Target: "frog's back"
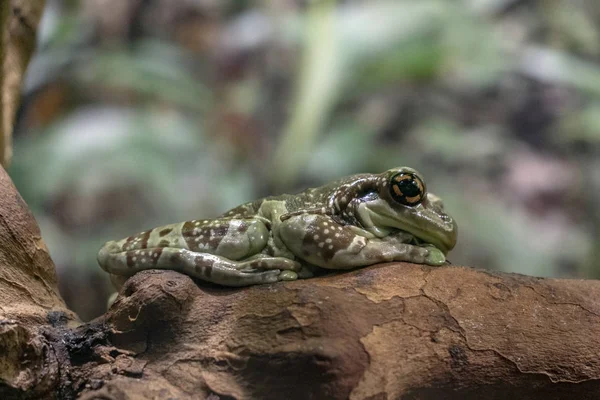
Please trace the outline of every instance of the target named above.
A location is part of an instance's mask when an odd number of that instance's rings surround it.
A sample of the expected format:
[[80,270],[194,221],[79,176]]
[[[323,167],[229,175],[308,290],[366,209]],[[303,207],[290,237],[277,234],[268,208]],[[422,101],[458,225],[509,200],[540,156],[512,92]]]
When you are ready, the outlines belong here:
[[250,218],[256,215],[265,201],[280,201],[285,203],[286,212],[292,212],[323,207],[327,205],[331,195],[337,191],[340,187],[363,177],[368,176],[368,174],[361,174],[342,178],[320,187],[310,188],[296,194],[284,194],[262,198],[252,202],[245,203],[226,212],[220,217],[233,218]]

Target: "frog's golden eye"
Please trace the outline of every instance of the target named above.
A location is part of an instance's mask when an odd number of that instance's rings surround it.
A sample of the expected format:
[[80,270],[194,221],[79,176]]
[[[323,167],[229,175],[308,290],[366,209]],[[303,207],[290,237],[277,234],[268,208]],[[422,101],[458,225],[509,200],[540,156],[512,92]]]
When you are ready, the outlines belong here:
[[426,192],[425,185],[421,178],[415,174],[406,172],[407,173],[398,173],[391,178],[390,185],[390,193],[393,200],[401,204],[409,206],[415,206],[422,202]]

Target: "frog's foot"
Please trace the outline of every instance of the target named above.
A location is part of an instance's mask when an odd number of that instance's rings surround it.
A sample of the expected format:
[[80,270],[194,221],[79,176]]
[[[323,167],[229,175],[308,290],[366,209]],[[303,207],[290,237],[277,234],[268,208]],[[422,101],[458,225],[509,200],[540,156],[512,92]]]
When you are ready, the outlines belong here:
[[384,255],[384,261],[401,261],[420,264],[424,264],[432,266],[442,266],[446,261],[444,253],[433,245],[422,245],[402,244],[386,250],[389,253]]
[[424,264],[434,266],[439,266],[445,263],[446,259],[444,253],[436,247],[430,244],[421,242],[410,234],[400,231],[381,240],[391,247],[395,248],[398,252],[393,259],[396,261],[403,261]]
[[282,281],[290,281],[297,280],[298,278],[298,273],[297,273],[293,271],[285,270],[287,271],[281,271],[279,275],[278,279]]
[[422,246],[427,249],[428,253],[425,258],[424,263],[429,265],[436,266],[444,265],[447,261],[445,256],[443,252],[439,249],[434,246],[430,245]]

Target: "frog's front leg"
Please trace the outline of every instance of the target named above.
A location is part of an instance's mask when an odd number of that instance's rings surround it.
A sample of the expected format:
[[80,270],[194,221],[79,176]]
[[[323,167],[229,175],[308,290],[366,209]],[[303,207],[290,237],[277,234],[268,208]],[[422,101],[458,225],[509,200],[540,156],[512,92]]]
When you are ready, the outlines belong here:
[[290,259],[279,257],[271,257],[260,254],[267,244],[269,232],[264,222],[259,219],[222,219],[217,220],[191,221],[159,227],[119,241],[112,241],[105,244],[98,254],[98,261],[102,268],[113,275],[130,276],[139,271],[149,269],[172,269],[211,282],[228,286],[243,286],[276,281],[286,278],[290,274],[280,276],[281,270],[296,271],[300,269],[300,264]]
[[279,228],[279,233],[286,246],[298,257],[312,264],[329,269],[347,269],[390,261],[403,261],[433,265],[442,265],[445,261],[445,256],[441,251],[432,246],[418,246],[407,243],[412,237],[408,234],[401,232],[382,238],[371,238],[358,234],[355,227],[340,225],[328,216],[318,215],[300,215],[284,220]]

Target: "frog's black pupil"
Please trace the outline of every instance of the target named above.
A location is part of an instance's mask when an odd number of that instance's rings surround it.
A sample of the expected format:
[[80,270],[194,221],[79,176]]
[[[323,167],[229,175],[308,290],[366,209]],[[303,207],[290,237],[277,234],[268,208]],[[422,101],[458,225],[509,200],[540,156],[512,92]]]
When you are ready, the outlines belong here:
[[414,178],[409,180],[410,179],[403,180],[397,183],[398,186],[402,193],[403,193],[408,197],[414,197],[420,195],[420,188],[418,184]]

